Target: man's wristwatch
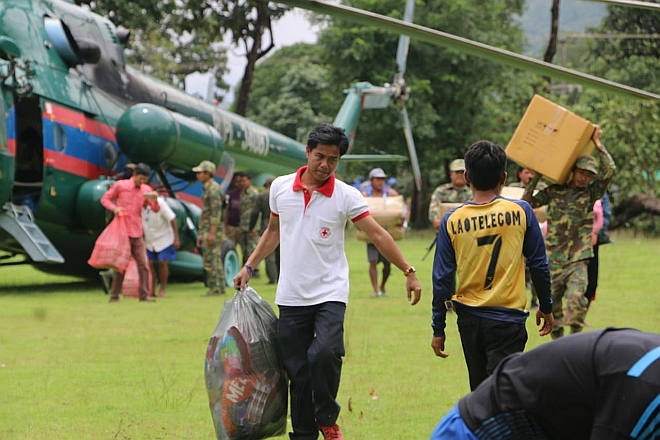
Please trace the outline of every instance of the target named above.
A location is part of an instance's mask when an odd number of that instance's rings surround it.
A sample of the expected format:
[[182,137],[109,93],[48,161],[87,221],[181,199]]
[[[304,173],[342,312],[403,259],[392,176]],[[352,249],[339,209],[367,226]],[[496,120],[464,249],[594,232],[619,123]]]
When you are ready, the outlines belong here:
[[406,277],[416,272],[416,270],[413,266],[409,266],[408,268],[403,271]]

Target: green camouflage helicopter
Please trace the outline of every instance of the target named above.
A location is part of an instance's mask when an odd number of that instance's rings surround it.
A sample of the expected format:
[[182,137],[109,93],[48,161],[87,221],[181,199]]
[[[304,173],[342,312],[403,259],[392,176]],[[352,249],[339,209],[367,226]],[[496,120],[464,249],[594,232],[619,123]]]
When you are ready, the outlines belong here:
[[[203,160],[212,160],[218,167],[215,177],[226,190],[235,169],[251,170],[257,184],[268,176],[290,173],[306,162],[305,145],[228,111],[222,110],[127,66],[122,52],[130,34],[107,19],[64,0],[1,0],[0,5],[0,107],[7,123],[0,125],[0,246],[4,265],[21,264],[11,257],[25,255],[25,261],[43,270],[86,275],[92,270],[86,263],[96,238],[109,220],[99,200],[112,181],[111,177],[123,171],[127,162],[147,162],[156,170],[151,183],[167,191],[179,224],[182,252],[172,266],[172,274],[201,276],[201,259],[194,249],[202,188],[189,170]],[[657,100],[659,96],[409,23],[412,19],[414,2],[409,0],[404,21],[318,1],[293,0],[282,2],[356,20],[439,45],[451,47],[505,64],[639,98]],[[400,106],[415,181],[419,188],[421,180],[405,104],[410,93],[403,80],[409,37],[401,36],[397,57],[399,69],[392,83],[379,87],[366,83],[353,84],[333,124],[344,127],[352,142],[360,110],[386,108],[392,101]],[[223,243],[226,276],[229,283],[240,267],[232,242]],[[342,160],[400,160],[402,156],[345,156]]]

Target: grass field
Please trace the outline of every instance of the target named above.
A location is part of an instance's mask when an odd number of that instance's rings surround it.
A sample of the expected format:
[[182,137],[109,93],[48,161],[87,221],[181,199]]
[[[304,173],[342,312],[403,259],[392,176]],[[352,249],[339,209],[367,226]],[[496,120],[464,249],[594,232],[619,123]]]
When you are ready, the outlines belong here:
[[[111,305],[97,283],[66,277],[55,277],[23,266],[0,268],[0,439],[215,439],[203,377],[204,356],[209,337],[215,327],[225,298],[199,297],[205,291],[201,283],[171,284],[168,290],[169,297],[150,305],[129,299]],[[345,323],[346,356],[338,399],[343,408],[338,422],[348,439],[426,439],[437,422],[469,388],[454,316],[448,316],[447,347],[450,357],[443,360],[432,355],[430,319],[432,254],[425,262],[419,261],[432,237],[431,232],[417,233],[399,243],[407,258],[416,267],[423,287],[422,300],[415,308],[407,304],[403,293],[404,277],[395,270],[388,285],[389,297],[372,299],[364,244],[348,238],[346,248],[351,268],[351,296]],[[615,235],[615,243],[601,248],[601,274],[598,295],[586,319],[593,330],[610,325],[635,327],[650,332],[660,333],[660,270],[660,239]],[[251,285],[273,304],[275,289],[260,278]],[[530,318],[528,350],[550,339],[539,338]]]

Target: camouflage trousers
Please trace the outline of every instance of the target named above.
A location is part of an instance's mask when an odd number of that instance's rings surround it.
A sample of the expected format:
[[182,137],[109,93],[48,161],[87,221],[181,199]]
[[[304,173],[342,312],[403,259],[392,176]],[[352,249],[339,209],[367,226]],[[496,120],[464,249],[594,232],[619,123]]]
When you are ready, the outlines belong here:
[[208,246],[207,241],[207,234],[203,233],[199,235],[202,239],[203,247],[203,267],[205,271],[207,284],[209,291],[209,293],[216,294],[224,293],[225,285],[225,279],[224,268],[222,258],[222,247],[223,233],[220,231],[216,233],[215,243],[211,246]]
[[249,256],[254,250],[258,242],[259,236],[255,233],[251,235],[246,231],[241,230],[240,226],[228,226],[226,232],[226,237],[233,241],[238,251],[239,246],[241,249],[241,254],[242,264],[245,264]]
[[564,325],[569,325],[571,329],[571,333],[577,333],[583,330],[586,314],[588,309],[589,301],[585,294],[588,279],[587,274],[587,260],[582,260],[562,266],[553,266],[551,269],[551,294],[553,302],[553,313],[554,321],[551,336],[554,339],[564,336]]
[[274,251],[265,258],[265,262],[266,270],[267,275],[269,284],[277,284],[279,277],[279,266],[280,262],[279,245]]

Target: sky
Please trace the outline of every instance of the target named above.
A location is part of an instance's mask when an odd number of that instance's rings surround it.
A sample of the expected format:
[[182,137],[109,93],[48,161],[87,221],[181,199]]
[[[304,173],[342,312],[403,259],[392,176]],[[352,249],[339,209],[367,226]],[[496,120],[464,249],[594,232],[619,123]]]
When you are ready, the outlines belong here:
[[[320,28],[316,25],[312,25],[307,18],[307,13],[299,9],[293,9],[285,14],[284,16],[273,24],[274,37],[276,47],[269,53],[273,53],[279,48],[300,42],[315,43],[317,38],[317,34]],[[223,77],[224,81],[233,87],[241,80],[245,66],[246,60],[242,48],[232,47],[229,39],[225,38],[226,43],[229,48],[227,52],[228,61],[227,63],[228,71]],[[204,73],[193,73],[186,78],[186,92],[206,96],[208,85],[208,75]],[[221,106],[225,107],[229,105],[234,94],[229,91],[229,95],[224,101]]]

